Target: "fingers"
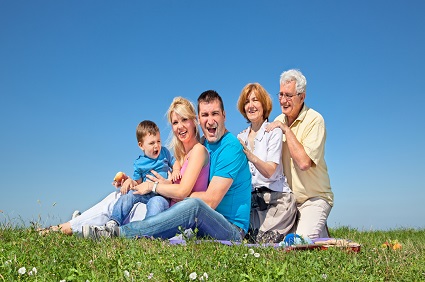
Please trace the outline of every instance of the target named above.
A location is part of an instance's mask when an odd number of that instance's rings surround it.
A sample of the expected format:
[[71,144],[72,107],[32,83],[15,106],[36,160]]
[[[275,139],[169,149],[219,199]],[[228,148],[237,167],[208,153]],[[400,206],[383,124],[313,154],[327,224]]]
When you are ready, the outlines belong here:
[[151,170],[151,173],[157,177],[161,177],[159,173],[154,170]]
[[155,176],[150,175],[146,175],[147,180],[146,181],[154,182],[158,180]]

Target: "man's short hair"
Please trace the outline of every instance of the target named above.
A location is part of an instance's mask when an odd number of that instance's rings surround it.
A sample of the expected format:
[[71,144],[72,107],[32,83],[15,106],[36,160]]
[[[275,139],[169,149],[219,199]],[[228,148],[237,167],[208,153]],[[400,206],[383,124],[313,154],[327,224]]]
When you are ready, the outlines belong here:
[[224,110],[224,105],[221,96],[214,90],[207,90],[200,94],[200,95],[197,100],[198,104],[198,115],[199,113],[199,107],[200,103],[209,103],[215,100],[218,100],[220,103],[220,107],[223,112]]

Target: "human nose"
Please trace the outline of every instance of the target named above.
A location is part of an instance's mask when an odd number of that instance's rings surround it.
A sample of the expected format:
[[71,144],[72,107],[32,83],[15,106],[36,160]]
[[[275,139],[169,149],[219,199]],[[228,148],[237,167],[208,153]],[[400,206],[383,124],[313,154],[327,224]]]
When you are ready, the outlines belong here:
[[216,122],[215,121],[212,117],[208,117],[207,119],[207,123],[208,125],[212,125]]

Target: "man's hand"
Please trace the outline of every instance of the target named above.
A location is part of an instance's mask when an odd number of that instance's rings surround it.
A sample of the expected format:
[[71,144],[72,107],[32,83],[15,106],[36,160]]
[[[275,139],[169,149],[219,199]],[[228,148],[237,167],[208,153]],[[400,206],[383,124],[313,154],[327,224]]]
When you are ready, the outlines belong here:
[[280,128],[282,130],[283,134],[285,134],[287,125],[282,123],[283,122],[278,121],[274,121],[270,123],[266,126],[266,129],[265,127],[266,132],[269,132],[276,128]]

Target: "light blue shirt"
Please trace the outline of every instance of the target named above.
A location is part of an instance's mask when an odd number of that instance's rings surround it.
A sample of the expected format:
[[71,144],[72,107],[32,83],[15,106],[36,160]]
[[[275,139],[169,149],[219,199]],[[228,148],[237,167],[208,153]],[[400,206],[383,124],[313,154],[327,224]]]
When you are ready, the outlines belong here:
[[156,159],[148,158],[143,152],[134,162],[133,168],[134,166],[133,180],[137,180],[142,179],[143,182],[146,181],[146,175],[151,174],[152,176],[151,170],[158,172],[161,176],[167,179],[168,177],[168,172],[172,170],[172,167],[176,161],[174,157],[167,148],[161,146],[161,150],[159,155]]
[[247,233],[249,225],[251,201],[251,176],[246,156],[243,151],[243,148],[237,138],[227,131],[220,140],[214,143],[204,142],[207,149],[210,153],[210,172],[209,181],[215,176],[226,178],[230,178],[234,181],[216,209],[222,215],[231,223],[243,229]]

